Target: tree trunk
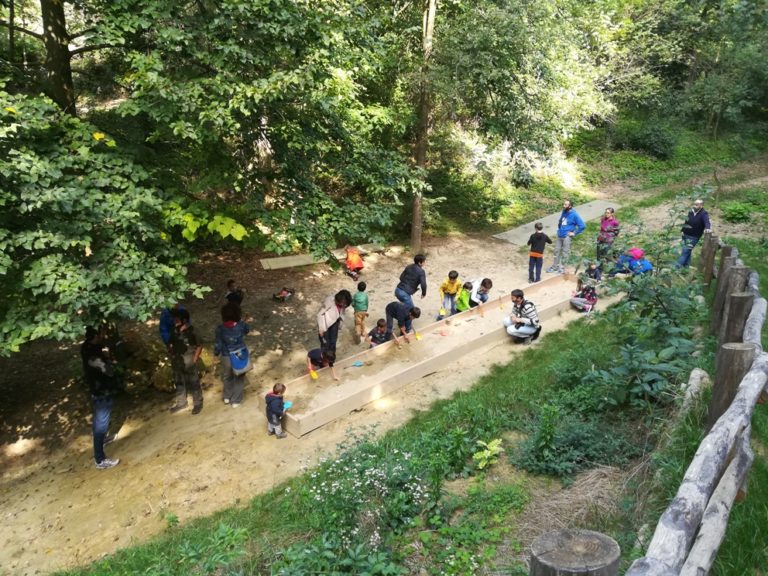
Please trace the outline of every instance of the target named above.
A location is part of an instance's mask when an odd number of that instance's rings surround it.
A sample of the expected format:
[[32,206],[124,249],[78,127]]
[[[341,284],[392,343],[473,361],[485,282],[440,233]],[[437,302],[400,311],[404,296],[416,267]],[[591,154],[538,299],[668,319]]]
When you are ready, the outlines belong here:
[[8,19],[9,25],[8,46],[9,50],[8,55],[8,61],[13,64],[15,57],[15,32],[14,28],[15,24],[15,9],[14,0],[9,0],[9,10]]
[[[437,5],[437,0],[426,0],[427,4],[424,14],[423,25],[423,60],[421,73],[418,116],[418,129],[414,153],[415,165],[425,171],[427,164],[427,152],[430,126],[431,108],[431,98],[428,74],[432,51],[434,27]],[[414,193],[411,236],[411,250],[415,253],[421,252],[423,223],[422,206],[422,191],[418,190]]]
[[71,61],[63,0],[40,0],[45,50],[45,67],[47,75],[47,86],[50,97],[64,111],[72,115],[76,115],[75,99],[71,67]]

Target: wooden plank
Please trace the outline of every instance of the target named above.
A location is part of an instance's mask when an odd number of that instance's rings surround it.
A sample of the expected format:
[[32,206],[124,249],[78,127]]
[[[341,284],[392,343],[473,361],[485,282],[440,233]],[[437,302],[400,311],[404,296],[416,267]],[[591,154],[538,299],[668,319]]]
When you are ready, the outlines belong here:
[[[315,257],[309,254],[302,254],[289,256],[259,259],[263,269],[267,270],[271,270],[303,266],[321,263],[325,262],[325,259]],[[379,244],[372,243],[356,246],[363,256],[368,254],[384,252],[387,248]],[[337,259],[344,260],[346,256],[345,250],[342,248],[331,251]]]

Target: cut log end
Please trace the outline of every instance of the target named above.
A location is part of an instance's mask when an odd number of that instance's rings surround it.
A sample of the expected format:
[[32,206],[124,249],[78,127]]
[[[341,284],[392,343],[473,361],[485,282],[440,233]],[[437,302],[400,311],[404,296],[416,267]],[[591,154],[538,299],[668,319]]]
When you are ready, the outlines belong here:
[[614,576],[618,573],[620,549],[615,540],[603,534],[587,530],[556,530],[542,535],[531,546],[531,576],[553,576],[557,575],[586,576]]

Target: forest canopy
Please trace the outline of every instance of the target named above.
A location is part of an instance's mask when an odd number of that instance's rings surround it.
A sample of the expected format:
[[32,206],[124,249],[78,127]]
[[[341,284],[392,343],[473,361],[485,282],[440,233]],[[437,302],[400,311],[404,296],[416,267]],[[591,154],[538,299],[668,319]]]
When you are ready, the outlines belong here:
[[[409,233],[417,248],[422,227],[456,186],[481,194],[483,182],[466,182],[457,167],[469,161],[457,133],[469,134],[490,149],[505,150],[515,175],[526,174],[526,157],[547,157],[575,134],[611,124],[624,114],[640,118],[646,132],[666,117],[717,136],[723,129],[762,129],[768,100],[768,0],[745,1],[617,0],[532,2],[525,0],[422,0],[418,1],[312,0],[1,0],[0,5],[0,285],[0,353],[7,354],[36,338],[73,339],[90,323],[141,320],[192,290],[185,267],[199,250],[238,244],[277,254],[306,250],[320,255],[345,242],[379,241]],[[662,138],[652,135],[651,153],[671,154]],[[493,218],[493,206],[480,216]]]

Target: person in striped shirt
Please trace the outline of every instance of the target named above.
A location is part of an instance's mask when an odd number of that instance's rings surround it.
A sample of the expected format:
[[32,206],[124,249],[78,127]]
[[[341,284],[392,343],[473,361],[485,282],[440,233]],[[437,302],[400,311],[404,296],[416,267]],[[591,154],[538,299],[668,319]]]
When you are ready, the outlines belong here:
[[524,294],[522,290],[516,289],[511,292],[513,306],[512,311],[510,316],[503,319],[503,323],[506,328],[507,333],[517,341],[521,341],[527,344],[539,337],[541,328],[537,311],[534,303],[524,298]]

